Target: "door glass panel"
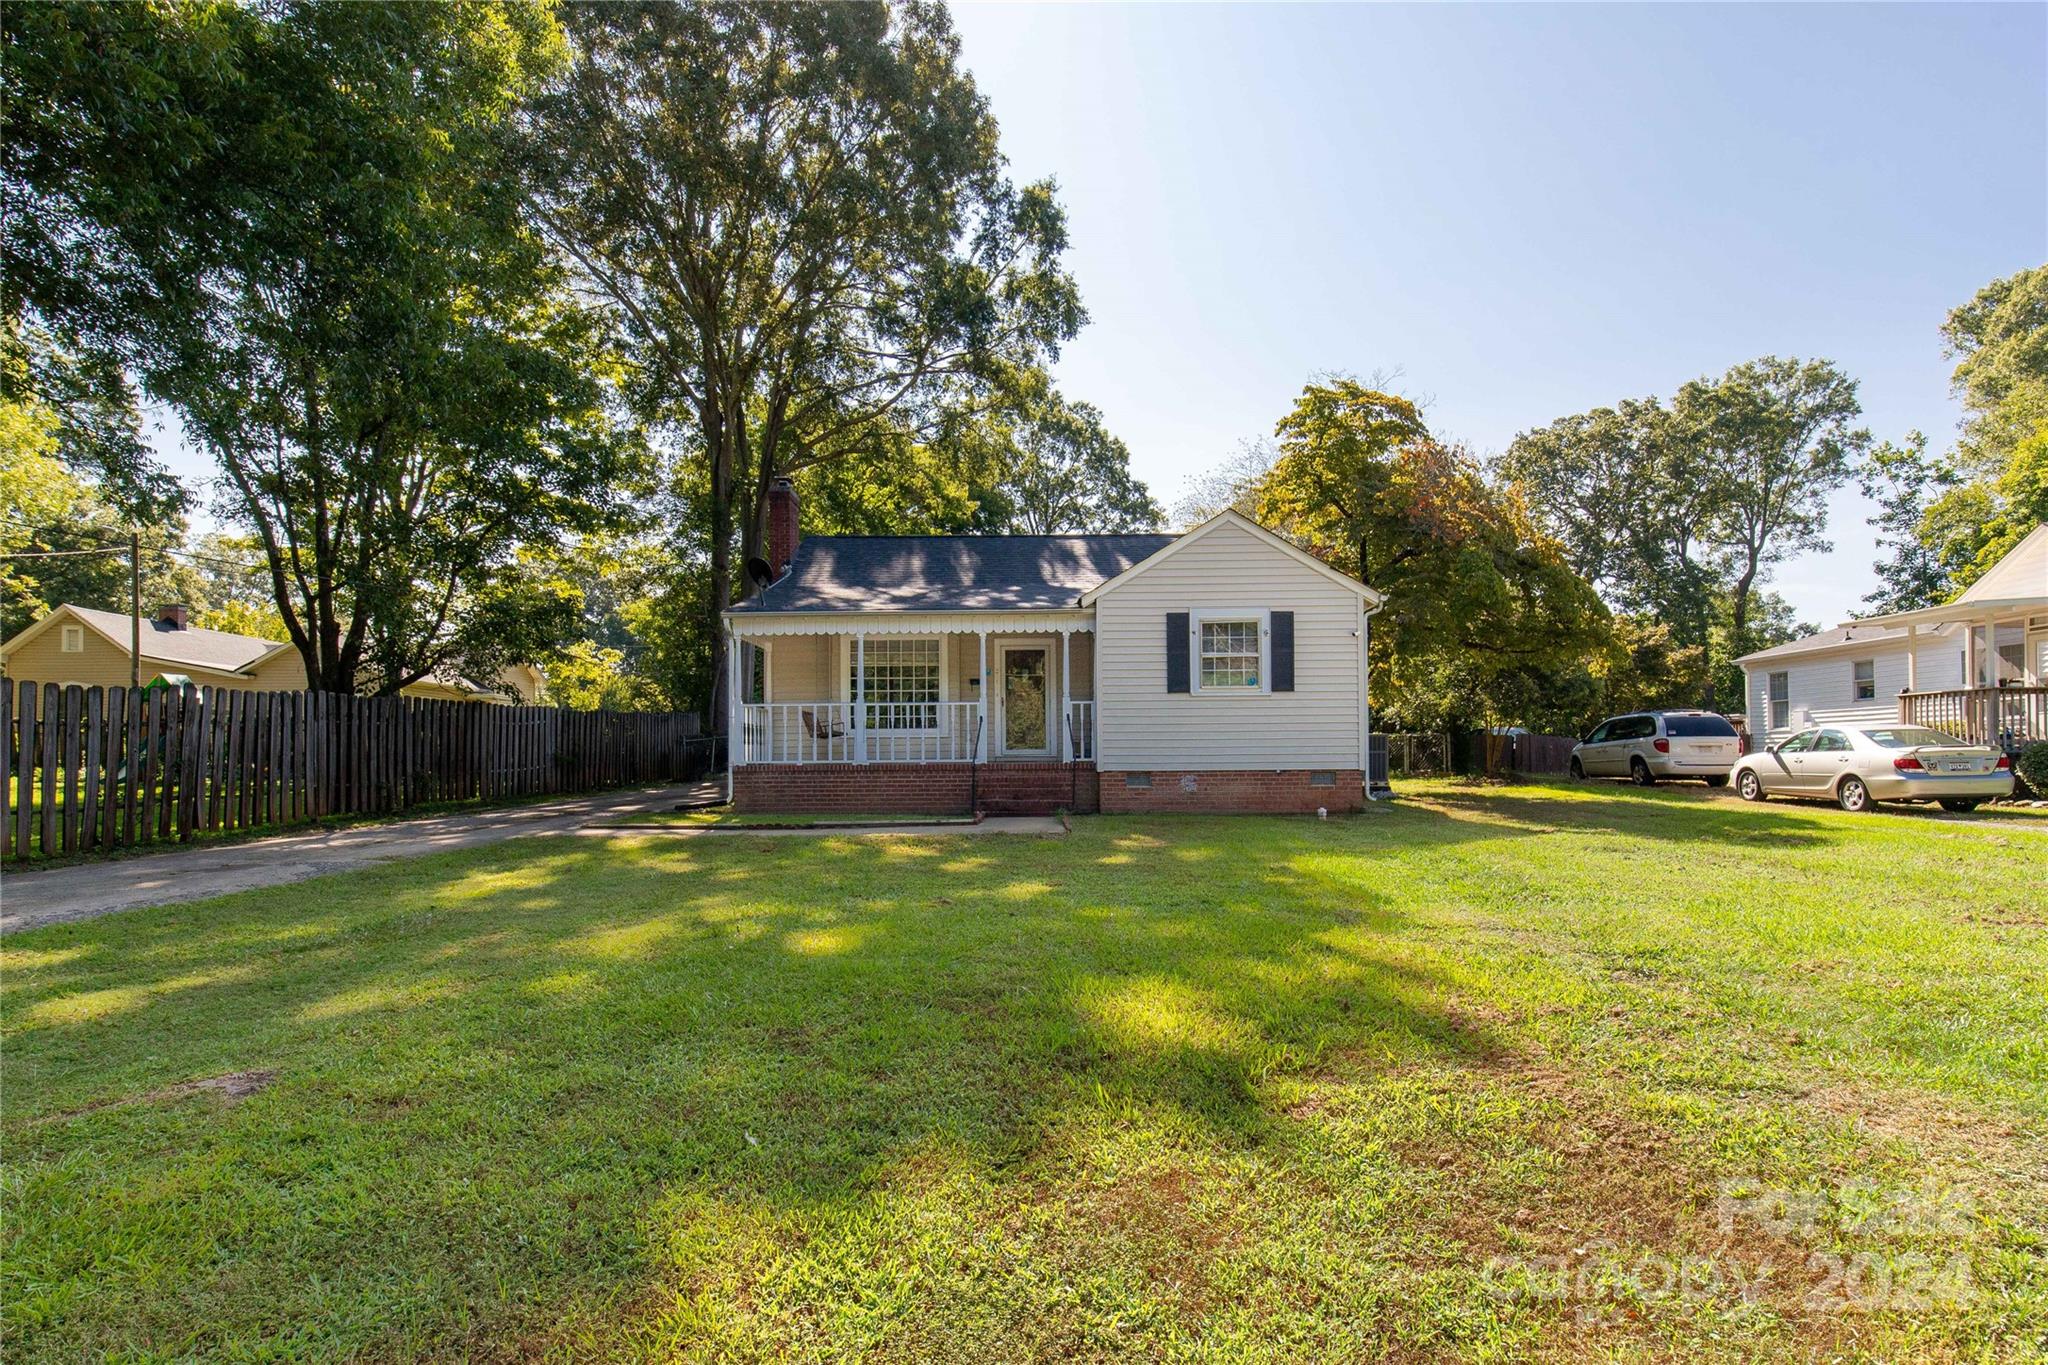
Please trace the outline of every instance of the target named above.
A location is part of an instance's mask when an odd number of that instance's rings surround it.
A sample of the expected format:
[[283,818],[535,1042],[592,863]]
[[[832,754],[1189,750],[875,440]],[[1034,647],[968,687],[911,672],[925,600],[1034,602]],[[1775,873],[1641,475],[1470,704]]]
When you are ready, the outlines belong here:
[[1043,649],[1012,649],[1005,651],[1003,670],[1004,743],[1007,749],[1019,751],[1047,750],[1047,651]]
[[1998,683],[2022,683],[2025,676],[2025,652],[2023,626],[2015,622],[1995,626],[1993,650]]

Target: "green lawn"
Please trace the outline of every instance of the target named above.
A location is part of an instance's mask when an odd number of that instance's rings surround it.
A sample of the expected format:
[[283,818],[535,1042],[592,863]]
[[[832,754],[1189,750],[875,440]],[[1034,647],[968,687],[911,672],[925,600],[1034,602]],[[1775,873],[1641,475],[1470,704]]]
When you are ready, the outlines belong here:
[[[2034,826],[1741,804],[1668,789],[1443,784],[1404,785],[1404,800],[1348,820],[1085,818],[1068,838],[531,838],[193,906],[46,929],[4,940],[4,1333],[9,1361],[166,1358],[1291,1358],[2038,1359],[2048,1352],[2048,834]],[[244,1072],[247,1096],[185,1083]]]

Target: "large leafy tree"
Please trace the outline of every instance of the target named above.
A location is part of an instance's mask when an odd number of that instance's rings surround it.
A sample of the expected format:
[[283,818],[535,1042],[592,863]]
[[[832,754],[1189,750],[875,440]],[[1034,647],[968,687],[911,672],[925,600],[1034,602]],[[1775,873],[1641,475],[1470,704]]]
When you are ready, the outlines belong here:
[[[394,689],[445,666],[478,669],[538,650],[574,620],[557,597],[519,576],[517,547],[600,521],[624,449],[604,414],[605,344],[591,317],[569,306],[561,276],[523,217],[523,188],[507,130],[517,104],[559,65],[565,48],[546,7],[518,0],[442,5],[134,8],[113,20],[76,6],[10,34],[10,54],[25,58],[10,96],[38,102],[36,152],[9,164],[56,225],[9,239],[10,262],[23,262],[39,312],[79,335],[113,346],[221,466],[227,511],[261,543],[279,616],[315,687]],[[141,82],[140,108],[106,93],[123,79]],[[106,269],[93,279],[67,264],[81,248]]]
[[1871,523],[1887,556],[1875,566],[1881,586],[1863,599],[1876,614],[1913,610],[1939,602],[1958,568],[1937,538],[1927,535],[1929,503],[1954,486],[1953,476],[1943,462],[1929,456],[1926,437],[1915,430],[1900,443],[1880,442],[1870,450],[1857,476],[1861,489],[1879,508]]
[[[1942,331],[1950,354],[1958,360],[1952,381],[1966,413],[1958,446],[1947,457],[1921,461],[1914,473],[1926,501],[1909,545],[1903,535],[1887,535],[1895,546],[1893,558],[1877,567],[1890,595],[1904,597],[1920,593],[1936,601],[1970,586],[2048,516],[2048,265],[1995,281],[1949,314]],[[1930,572],[1939,576],[1931,586],[1925,580]]]
[[1667,408],[1654,396],[1567,417],[1518,436],[1496,463],[1497,472],[1517,485],[1545,525],[1560,539],[1574,568],[1619,609],[1665,623],[1680,646],[1704,645],[1709,631],[1719,567],[1704,542],[1724,489],[1720,468],[1698,412],[1691,407]]
[[981,464],[988,480],[976,489],[976,531],[1044,535],[1067,533],[1112,533],[1156,530],[1164,521],[1162,510],[1130,469],[1128,448],[1108,430],[1100,411],[1086,402],[1069,402],[1046,385],[1009,406],[997,408],[981,426],[980,439],[992,447]]
[[1882,586],[1865,600],[1878,612],[1939,603],[1968,587],[2048,516],[2048,267],[2038,267],[1993,282],[1948,315],[1942,330],[1949,354],[1958,360],[1952,384],[1966,411],[1957,447],[1942,455],[1929,454],[1926,439],[1913,432],[1902,445],[1882,445],[1873,451],[1862,472],[1863,488],[1881,507],[1876,522],[1886,556],[1875,567]]
[[1711,707],[1736,677],[1730,661],[1760,644],[1752,622],[1755,600],[1773,565],[1800,551],[1824,548],[1828,496],[1854,476],[1870,437],[1853,424],[1860,413],[1855,384],[1828,362],[1765,357],[1683,385],[1668,405],[1656,398],[1629,400],[1520,434],[1496,465],[1497,472],[1523,490],[1545,526],[1561,539],[1573,563],[1619,611],[1667,626],[1674,646],[1710,651],[1703,702]]
[[1986,285],[1972,300],[1952,310],[1941,329],[1949,354],[1957,360],[1952,383],[1967,409],[1959,458],[1965,469],[1995,477],[2004,471],[2013,453],[2048,430],[2048,265],[2025,270]]
[[[185,525],[175,494],[161,503],[121,475],[144,470],[124,457],[139,441],[134,405],[118,391],[111,395],[71,388],[72,358],[49,349],[45,333],[14,330],[0,360],[8,379],[0,387],[0,557],[0,622],[0,639],[18,632],[53,607],[64,603],[127,612],[134,587],[129,558],[131,527],[135,532],[144,609],[169,601],[191,602],[201,597],[202,575],[171,554],[183,546]],[[154,513],[137,526],[137,512],[144,507]]]
[[532,108],[541,219],[591,295],[607,303],[630,340],[639,410],[649,421],[687,425],[693,457],[701,462],[702,538],[709,582],[696,607],[711,648],[712,712],[723,717],[718,613],[734,596],[733,554],[757,555],[764,535],[765,494],[774,477],[857,457],[885,458],[893,440],[932,432],[949,411],[978,402],[997,374],[1051,353],[1083,320],[1075,287],[1058,265],[1066,228],[1049,184],[1016,187],[1004,176],[995,123],[964,70],[944,8],[935,4],[779,5],[731,1],[696,5],[622,3],[567,10],[574,57],[563,79]]
[[1797,552],[1826,549],[1827,497],[1854,477],[1858,461],[1870,442],[1869,433],[1853,425],[1861,413],[1856,384],[1829,362],[1767,357],[1735,366],[1716,381],[1695,380],[1681,388],[1675,405],[1692,415],[1707,437],[1721,477],[1709,535],[1730,560],[1728,649],[1735,658],[1751,649],[1750,614],[1760,578],[1775,564]]
[[1324,560],[1389,595],[1372,634],[1375,676],[1386,683],[1387,709],[1406,723],[1436,726],[1498,718],[1498,691],[1517,674],[1551,673],[1604,647],[1610,620],[1592,587],[1572,570],[1558,541],[1540,531],[1515,490],[1491,482],[1469,452],[1433,440],[1413,403],[1346,378],[1310,384],[1276,428],[1276,460],[1253,488],[1253,508],[1262,521],[1296,538]]

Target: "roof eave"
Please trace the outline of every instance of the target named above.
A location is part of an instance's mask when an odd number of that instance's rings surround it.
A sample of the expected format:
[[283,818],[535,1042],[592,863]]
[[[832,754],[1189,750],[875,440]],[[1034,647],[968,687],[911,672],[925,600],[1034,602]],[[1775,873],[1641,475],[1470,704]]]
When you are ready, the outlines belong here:
[[1054,606],[940,606],[932,607],[854,606],[829,608],[759,609],[735,605],[720,612],[723,620],[754,620],[777,618],[819,618],[851,616],[1003,615],[1087,615],[1088,608],[1077,603]]
[[2023,597],[1994,599],[1971,602],[1960,601],[1879,616],[1856,619],[1842,623],[1844,627],[1867,626],[1899,626],[1930,622],[1945,623],[1960,623],[1974,620],[1988,614],[2048,610],[2048,594]]

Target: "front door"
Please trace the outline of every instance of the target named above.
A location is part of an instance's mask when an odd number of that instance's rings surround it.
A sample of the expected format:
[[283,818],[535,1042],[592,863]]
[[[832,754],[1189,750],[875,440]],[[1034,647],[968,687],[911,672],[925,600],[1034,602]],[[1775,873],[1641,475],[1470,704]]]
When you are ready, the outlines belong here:
[[997,730],[999,755],[1022,757],[1046,757],[1053,753],[1051,695],[1049,683],[1051,650],[1047,644],[1007,644],[1000,646]]

